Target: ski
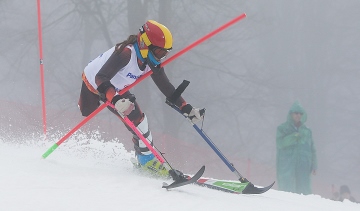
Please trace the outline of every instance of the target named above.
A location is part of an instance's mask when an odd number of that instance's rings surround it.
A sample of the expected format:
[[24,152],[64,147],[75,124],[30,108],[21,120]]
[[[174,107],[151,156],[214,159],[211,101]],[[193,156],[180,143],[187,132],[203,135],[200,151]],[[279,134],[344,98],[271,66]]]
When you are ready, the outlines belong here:
[[256,187],[251,183],[248,182],[242,183],[239,181],[222,180],[206,178],[200,178],[194,183],[197,185],[225,192],[237,194],[260,194],[264,193],[270,189],[274,184],[274,183],[266,187]]
[[202,166],[198,172],[193,176],[189,178],[188,176],[182,177],[179,178],[181,179],[176,179],[173,183],[169,184],[168,184],[164,182],[162,188],[166,188],[167,190],[178,187],[197,182],[198,178],[199,180],[203,174],[205,170],[205,166]]
[[[222,180],[218,179],[201,177],[204,172],[200,173],[203,168],[205,171],[205,166],[199,170],[199,172],[195,174],[195,176],[184,175],[185,180],[182,183],[178,181],[173,183],[175,185],[170,185],[164,182],[163,184],[163,188],[171,189],[172,188],[178,187],[192,183],[199,186],[224,192],[236,194],[259,194],[264,193],[270,189],[274,184],[274,182],[270,185],[266,187],[255,187],[252,183],[248,182],[243,182],[231,180]],[[131,158],[130,160],[136,170],[142,171],[139,164],[135,158]],[[198,173],[200,174],[199,178],[195,177]],[[189,183],[188,180],[192,180]]]

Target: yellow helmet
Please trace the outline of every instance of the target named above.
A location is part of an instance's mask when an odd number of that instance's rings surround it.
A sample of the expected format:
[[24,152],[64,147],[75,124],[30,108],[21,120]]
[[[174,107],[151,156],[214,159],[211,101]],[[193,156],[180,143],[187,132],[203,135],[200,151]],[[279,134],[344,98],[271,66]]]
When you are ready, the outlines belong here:
[[[152,57],[154,57],[155,61],[151,61],[156,64],[160,64],[160,60],[166,57],[167,54],[172,48],[173,39],[172,41],[172,35],[169,29],[163,25],[153,20],[148,20],[140,29],[138,36],[138,44],[141,55],[143,58],[147,58],[149,56],[149,59],[153,60]],[[149,54],[149,49],[151,53]]]

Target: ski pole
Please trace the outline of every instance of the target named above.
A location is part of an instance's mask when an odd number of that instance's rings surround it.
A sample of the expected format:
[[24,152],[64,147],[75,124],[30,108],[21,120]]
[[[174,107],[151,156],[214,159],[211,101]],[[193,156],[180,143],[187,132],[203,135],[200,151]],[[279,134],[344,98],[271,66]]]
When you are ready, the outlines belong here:
[[[163,67],[180,56],[193,48],[211,37],[228,27],[241,20],[246,17],[246,16],[245,12],[230,21],[224,24],[218,28],[204,36],[198,40],[183,49],[168,59],[164,61],[161,65],[161,67]],[[100,106],[88,116],[77,125],[63,137],[46,151],[42,156],[44,158],[48,157],[53,151],[57,149],[57,147],[61,144],[82,126],[97,114],[106,107],[106,104],[103,104]],[[119,92],[119,96],[123,94],[152,74],[151,70],[136,80],[134,83],[126,87]]]

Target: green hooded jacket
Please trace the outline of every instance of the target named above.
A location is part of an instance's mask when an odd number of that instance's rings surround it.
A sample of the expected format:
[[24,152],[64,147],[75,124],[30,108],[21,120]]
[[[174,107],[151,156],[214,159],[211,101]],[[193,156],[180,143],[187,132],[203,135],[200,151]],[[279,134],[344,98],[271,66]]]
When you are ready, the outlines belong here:
[[[313,142],[311,130],[304,125],[307,119],[307,114],[301,105],[296,101],[292,106],[289,111],[286,122],[278,126],[276,135],[277,157],[277,183],[280,190],[302,194],[311,194],[311,172],[317,169],[316,151]],[[297,128],[294,124],[291,114],[295,112],[302,113],[301,120],[301,125]]]

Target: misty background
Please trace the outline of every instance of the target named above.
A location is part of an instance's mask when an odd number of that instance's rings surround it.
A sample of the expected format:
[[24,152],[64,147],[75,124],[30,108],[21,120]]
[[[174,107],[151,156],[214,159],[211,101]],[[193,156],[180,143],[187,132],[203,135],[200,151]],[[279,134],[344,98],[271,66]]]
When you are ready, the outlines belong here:
[[[169,28],[172,33],[174,42],[170,56],[242,13],[246,13],[247,17],[178,58],[165,67],[165,71],[176,88],[185,78],[191,82],[183,95],[187,102],[197,107],[206,107],[206,114],[203,129],[237,169],[241,173],[256,185],[267,185],[276,180],[275,168],[276,154],[276,127],[285,121],[289,110],[294,101],[298,99],[308,114],[307,126],[311,128],[317,152],[318,164],[317,176],[313,176],[313,193],[328,197],[343,183],[349,186],[355,198],[360,199],[360,143],[359,116],[360,96],[359,71],[360,40],[360,2],[355,0],[335,1],[319,0],[311,1],[291,0],[255,0],[251,1],[233,0],[224,1],[210,0],[191,1],[187,0],[170,1],[166,0],[126,0],[67,0],[61,1],[49,0],[41,2],[43,34],[43,50],[46,104],[47,138],[56,142],[83,119],[77,107],[81,84],[81,73],[88,62],[117,43],[123,41],[131,34],[137,34],[139,27],[149,19],[156,20]],[[42,142],[41,92],[36,1],[0,0],[0,63],[1,67],[0,82],[1,86],[0,99],[1,118],[0,135],[4,140],[32,136]],[[165,104],[165,98],[149,77],[132,90],[141,108],[148,117],[156,146],[162,151],[173,166],[186,172],[193,172],[203,164],[207,166],[206,176],[227,179],[237,179],[184,118]],[[84,126],[80,131],[90,135],[99,130],[101,140],[123,143],[128,150],[132,150],[131,134],[115,116],[105,109]]]

